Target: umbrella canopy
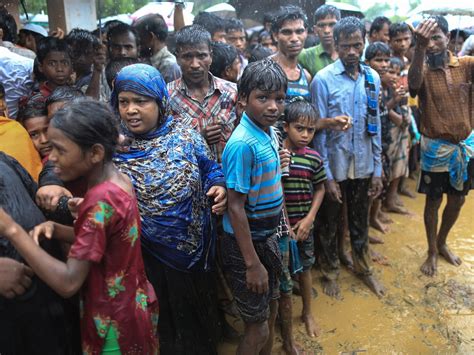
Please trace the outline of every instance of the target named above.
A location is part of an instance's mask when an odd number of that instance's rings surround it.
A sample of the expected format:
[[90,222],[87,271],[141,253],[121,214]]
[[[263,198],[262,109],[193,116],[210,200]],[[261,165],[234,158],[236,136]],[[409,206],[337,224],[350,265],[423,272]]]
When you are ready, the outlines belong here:
[[[150,2],[135,12],[130,16],[132,19],[134,21],[146,15],[151,14],[160,14],[165,20],[169,31],[174,31],[173,16],[174,6],[174,2]],[[186,2],[185,5],[186,5],[183,12],[184,17],[185,25],[190,25],[193,23],[194,17],[191,12],[193,7],[194,3],[190,2]]]
[[231,17],[235,18],[236,16],[236,12],[235,8],[231,5],[227,3],[220,3],[215,5],[214,5],[204,10],[205,12],[209,12],[214,14],[223,18],[231,18]]
[[472,0],[458,0],[451,2],[444,0],[431,0],[420,5],[408,14],[409,18],[417,14],[436,15],[440,15],[444,16],[448,15],[465,16],[474,16],[474,4]]
[[361,9],[358,7],[350,4],[331,1],[326,1],[325,4],[327,5],[331,5],[337,8],[341,11],[341,16],[344,17],[350,16],[354,16],[358,18],[363,18],[365,17]]

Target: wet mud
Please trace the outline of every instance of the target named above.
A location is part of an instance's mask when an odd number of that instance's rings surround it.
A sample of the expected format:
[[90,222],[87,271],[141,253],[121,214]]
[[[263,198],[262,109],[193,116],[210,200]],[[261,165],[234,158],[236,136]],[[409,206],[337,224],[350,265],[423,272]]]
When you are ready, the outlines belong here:
[[[320,272],[313,270],[313,284],[318,294],[313,303],[313,313],[322,329],[322,334],[317,338],[311,338],[306,335],[304,324],[299,320],[302,306],[301,297],[293,296],[293,306],[294,336],[306,354],[369,354],[392,353],[423,354],[442,353],[474,354],[474,192],[467,199],[460,216],[447,241],[451,250],[462,258],[463,264],[456,268],[440,258],[438,265],[438,274],[432,278],[422,275],[419,268],[425,259],[427,246],[423,223],[424,195],[418,195],[413,199],[402,197],[405,206],[412,212],[413,216],[389,215],[395,221],[390,226],[390,232],[384,235],[371,229],[371,235],[381,236],[385,243],[380,245],[371,245],[372,249],[384,255],[388,265],[374,264],[375,273],[387,289],[387,296],[379,299],[358,279],[344,267],[339,278],[343,300],[335,300],[323,294],[320,281]],[[219,347],[219,354],[235,354],[236,344],[223,342]],[[273,353],[282,354],[280,337],[278,331]],[[228,318],[233,326],[242,332],[242,324],[237,320]],[[410,180],[410,188],[414,190],[415,182]]]

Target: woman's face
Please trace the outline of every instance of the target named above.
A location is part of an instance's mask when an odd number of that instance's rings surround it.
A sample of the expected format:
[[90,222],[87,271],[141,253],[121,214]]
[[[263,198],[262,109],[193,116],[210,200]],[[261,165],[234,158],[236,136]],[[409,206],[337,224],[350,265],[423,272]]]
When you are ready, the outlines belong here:
[[159,107],[154,98],[144,96],[128,91],[123,91],[118,94],[118,105],[120,117],[127,127],[130,132],[136,135],[142,135],[150,132],[157,128],[159,118]]

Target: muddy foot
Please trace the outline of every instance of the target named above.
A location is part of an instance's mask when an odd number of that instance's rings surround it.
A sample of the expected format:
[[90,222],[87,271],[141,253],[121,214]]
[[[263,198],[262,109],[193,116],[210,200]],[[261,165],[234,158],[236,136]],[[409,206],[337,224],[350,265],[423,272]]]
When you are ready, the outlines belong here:
[[429,255],[426,260],[420,268],[421,272],[427,276],[431,277],[435,275],[437,272],[437,264],[438,258],[436,254],[432,254],[434,255]]
[[380,219],[371,219],[370,222],[370,226],[378,231],[379,231],[384,234],[388,232],[389,231],[389,227],[383,223]]
[[370,236],[369,234],[369,243],[372,244],[384,244],[384,240],[380,238],[375,236]]
[[389,215],[380,211],[378,215],[378,218],[381,223],[386,224],[391,224],[395,222],[389,217]]
[[341,295],[340,292],[340,288],[337,282],[333,280],[322,279],[324,280],[322,282],[323,292],[330,297],[337,298],[335,299],[340,299]]
[[396,204],[386,204],[385,207],[385,211],[389,212],[394,213],[405,215],[410,215],[410,212],[403,207]]
[[416,195],[411,191],[407,188],[402,188],[401,190],[400,188],[399,194],[410,198],[415,199],[416,197]]
[[372,261],[381,265],[384,265],[387,266],[391,264],[388,261],[387,257],[371,249],[369,249],[370,254],[371,258]]
[[341,252],[340,254],[339,252],[339,257],[341,264],[348,268],[348,269],[353,270],[353,262],[352,258],[350,254],[346,252]]
[[285,354],[288,355],[297,355],[302,354],[304,353],[304,349],[298,344],[293,341],[292,343],[283,343],[282,348]]
[[302,315],[301,318],[302,322],[304,322],[308,336],[313,337],[311,338],[318,337],[321,333],[321,329],[314,319],[312,315],[310,314],[308,315]]
[[462,261],[458,256],[451,252],[451,251],[446,244],[442,246],[438,246],[438,251],[439,253],[446,261],[455,266],[460,266],[462,263]]
[[361,276],[360,276],[363,282],[368,286],[370,290],[376,294],[379,298],[385,296],[385,289],[381,283],[372,275],[363,275]]

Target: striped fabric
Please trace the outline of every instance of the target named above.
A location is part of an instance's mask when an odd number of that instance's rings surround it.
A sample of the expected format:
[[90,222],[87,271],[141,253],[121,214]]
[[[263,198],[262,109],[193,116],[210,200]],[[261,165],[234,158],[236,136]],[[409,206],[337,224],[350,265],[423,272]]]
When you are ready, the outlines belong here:
[[313,193],[315,186],[326,180],[326,175],[322,161],[319,155],[315,150],[306,147],[292,153],[289,176],[282,179],[283,183],[286,206],[291,227],[307,215],[311,208]]
[[[281,184],[281,176],[277,137],[273,127],[270,127],[270,136],[252,122],[248,116],[244,114],[239,125],[235,130],[228,141],[223,154],[222,165],[226,180],[226,187],[247,195],[245,209],[253,241],[263,241],[275,233],[279,223],[283,200],[283,192]],[[225,213],[223,223],[224,231],[230,234],[234,234],[228,213]]]
[[304,68],[298,64],[298,67],[300,71],[300,76],[297,80],[291,81],[293,80],[288,80],[288,86],[286,94],[286,103],[290,102],[292,98],[299,97],[303,97],[306,101],[311,102],[311,95],[309,89],[309,85],[308,81],[304,72]]

